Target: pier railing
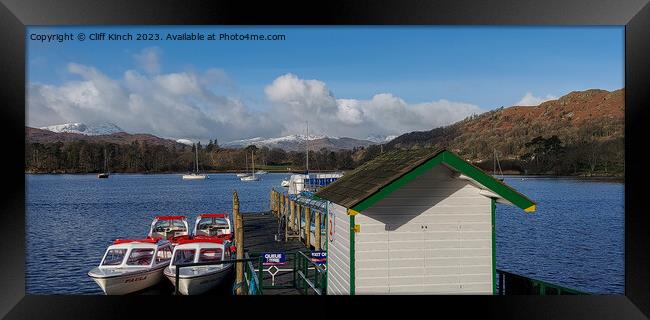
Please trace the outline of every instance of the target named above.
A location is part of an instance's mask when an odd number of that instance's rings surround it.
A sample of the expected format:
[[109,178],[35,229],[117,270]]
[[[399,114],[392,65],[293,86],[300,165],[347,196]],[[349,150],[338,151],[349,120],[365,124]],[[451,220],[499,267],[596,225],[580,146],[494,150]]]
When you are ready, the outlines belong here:
[[[265,276],[267,272],[270,276],[269,269],[274,266],[269,266],[265,270],[262,263],[256,271],[259,279],[256,284],[261,290],[278,289],[296,289],[301,293],[307,295],[315,294],[320,295],[326,294],[327,274],[325,266],[314,263],[307,253],[299,251],[295,252],[286,253],[287,261],[282,265],[274,265],[277,269],[271,278],[277,277],[278,281],[269,279],[269,275]],[[251,260],[263,258],[254,254]],[[282,277],[282,282],[279,277]]]
[[497,269],[498,280],[497,285],[498,294],[501,295],[586,295],[587,293],[553,284],[543,281],[526,277],[524,276]]
[[294,272],[294,279],[299,278],[294,280],[297,289],[302,290],[303,294],[307,295],[311,293],[318,295],[322,295],[326,294],[327,278],[326,266],[315,264],[304,252],[297,252],[297,265]]

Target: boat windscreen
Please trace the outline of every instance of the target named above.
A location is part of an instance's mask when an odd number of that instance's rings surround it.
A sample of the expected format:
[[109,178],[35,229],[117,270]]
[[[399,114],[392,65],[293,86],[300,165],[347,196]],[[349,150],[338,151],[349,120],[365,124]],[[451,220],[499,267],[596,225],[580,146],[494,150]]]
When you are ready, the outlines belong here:
[[171,237],[176,236],[180,234],[186,234],[188,230],[187,229],[184,222],[181,220],[159,220],[153,225],[151,237],[160,237],[165,239],[169,239]]
[[138,265],[136,266],[150,265],[152,261],[154,253],[154,249],[142,248],[132,249],[127,261],[127,265]]
[[101,264],[103,266],[113,266],[120,265],[124,259],[125,255],[126,255],[127,249],[110,249],[105,256],[105,257]]
[[227,220],[223,218],[207,218],[201,218],[198,223],[196,232],[198,236],[199,235],[213,236],[223,234],[225,230],[229,230],[229,225]]
[[221,248],[205,248],[200,250],[198,262],[218,262],[222,260],[222,258],[223,252]]
[[156,257],[156,264],[164,262],[168,262],[171,258],[172,254],[171,248],[168,246],[164,246],[158,250]]
[[194,261],[195,253],[196,249],[180,249],[175,252],[172,265],[191,263],[195,262]]

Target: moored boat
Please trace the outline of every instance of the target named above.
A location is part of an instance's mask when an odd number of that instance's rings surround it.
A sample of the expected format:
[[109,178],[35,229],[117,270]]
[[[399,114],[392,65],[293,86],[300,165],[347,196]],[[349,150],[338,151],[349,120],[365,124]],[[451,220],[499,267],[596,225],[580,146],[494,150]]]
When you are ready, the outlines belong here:
[[169,265],[172,255],[172,248],[170,242],[155,238],[147,238],[145,239],[117,239],[106,251],[99,266],[94,268],[88,272],[88,276],[94,280],[107,295],[121,295],[143,290],[156,284],[161,280],[164,268]]
[[168,266],[164,270],[164,275],[176,287],[176,265],[195,263],[216,263],[208,265],[183,267],[179,269],[178,282],[178,292],[184,295],[191,295],[200,294],[214,288],[223,282],[227,277],[233,268],[232,263],[218,264],[222,260],[230,260],[230,241],[222,238],[214,237],[205,237],[199,236],[192,239],[181,239],[178,245],[174,248],[173,257]]
[[259,181],[259,177],[256,174],[254,164],[254,154],[252,150],[251,151],[251,155],[252,167],[251,174],[246,176],[241,177],[240,180],[245,182],[248,181]]
[[169,240],[172,245],[176,245],[179,239],[185,238],[189,238],[189,226],[185,216],[156,216],[152,222],[148,235],[149,238],[159,238]]
[[232,225],[226,213],[208,213],[206,214],[201,214],[196,218],[193,233],[193,237],[222,237],[226,239],[231,239],[233,234]]
[[191,173],[185,174],[182,177],[183,180],[203,180],[209,177],[205,174],[201,174],[199,173],[198,162],[198,146],[194,145],[195,153],[195,171]]

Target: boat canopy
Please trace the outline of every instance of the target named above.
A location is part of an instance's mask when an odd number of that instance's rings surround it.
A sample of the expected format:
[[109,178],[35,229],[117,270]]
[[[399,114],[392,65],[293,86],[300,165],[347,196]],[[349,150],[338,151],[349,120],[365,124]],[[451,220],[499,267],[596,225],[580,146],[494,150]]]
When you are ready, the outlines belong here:
[[155,219],[160,220],[186,220],[186,217],[184,216],[156,216]]
[[299,194],[294,196],[293,199],[294,201],[302,206],[305,206],[315,210],[323,212],[327,212],[327,200],[320,199],[316,197],[310,192],[302,192]]
[[153,237],[146,237],[148,238],[140,239],[116,239],[112,242],[115,244],[118,244],[135,242],[146,243],[150,243],[154,244],[161,240],[161,238]]
[[212,218],[210,217],[219,218],[226,218],[227,216],[227,214],[225,213],[208,213],[206,214],[200,214],[199,217],[204,218]]

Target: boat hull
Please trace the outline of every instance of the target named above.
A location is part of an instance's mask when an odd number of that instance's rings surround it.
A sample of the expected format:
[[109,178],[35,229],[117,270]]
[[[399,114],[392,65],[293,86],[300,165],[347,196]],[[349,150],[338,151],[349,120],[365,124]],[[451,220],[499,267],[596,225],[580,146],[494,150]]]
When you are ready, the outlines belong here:
[[[190,276],[186,275],[179,277],[179,286],[178,290],[181,295],[196,295],[204,293],[220,285],[228,276],[232,270],[232,264],[228,264],[220,269]],[[168,267],[163,271],[166,278],[175,286],[176,284],[175,273]]]
[[93,271],[89,272],[88,274],[98,285],[106,295],[122,295],[140,291],[155,285],[162,279],[164,266],[153,269],[150,269],[126,273],[116,276],[104,276],[93,274]]
[[109,174],[107,173],[101,173],[96,176],[99,178],[108,178],[109,176]]
[[203,175],[183,175],[182,179],[185,180],[202,180],[206,179],[207,176]]

